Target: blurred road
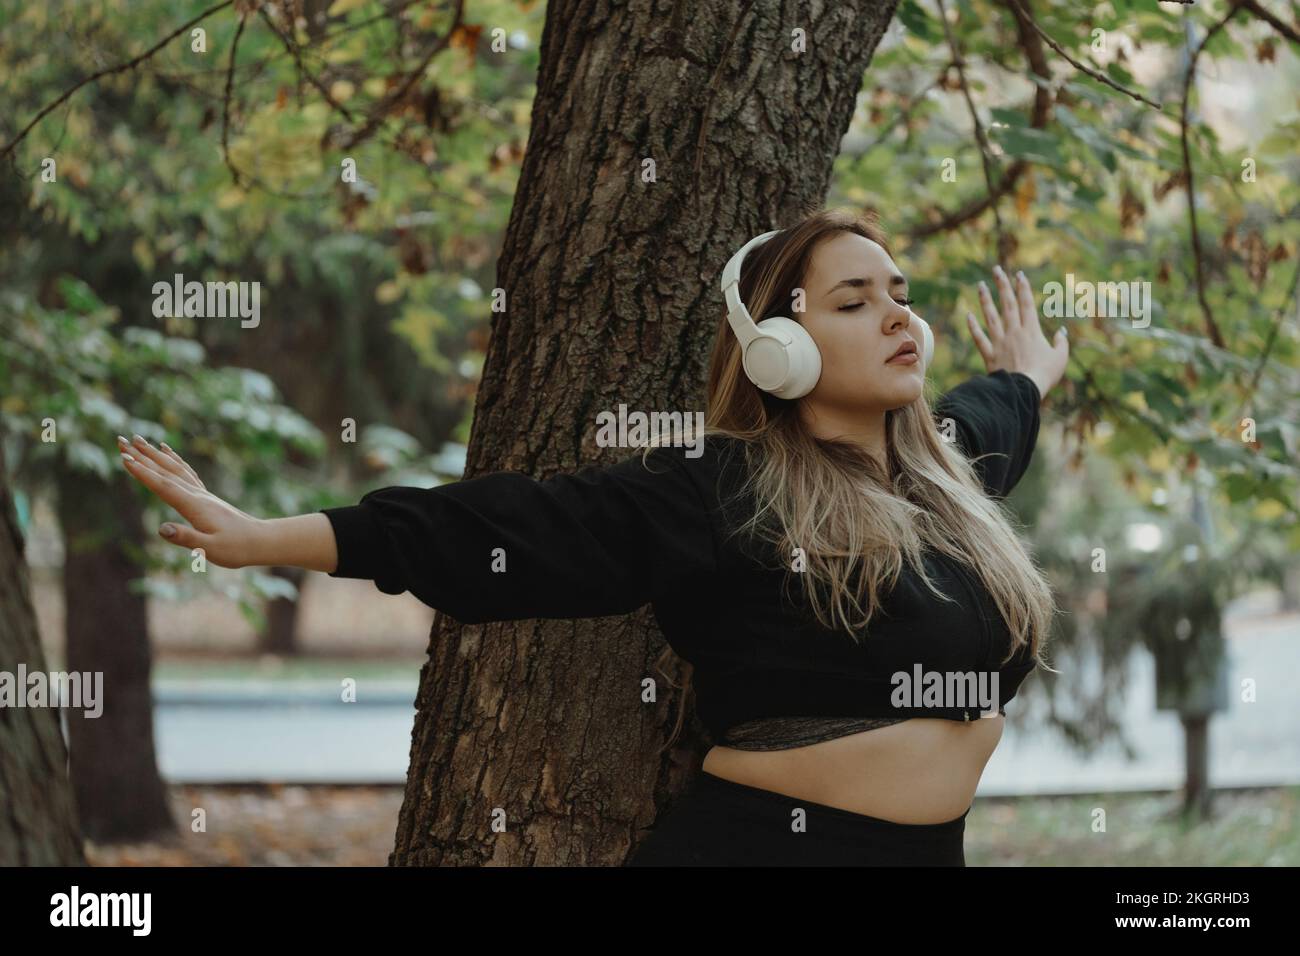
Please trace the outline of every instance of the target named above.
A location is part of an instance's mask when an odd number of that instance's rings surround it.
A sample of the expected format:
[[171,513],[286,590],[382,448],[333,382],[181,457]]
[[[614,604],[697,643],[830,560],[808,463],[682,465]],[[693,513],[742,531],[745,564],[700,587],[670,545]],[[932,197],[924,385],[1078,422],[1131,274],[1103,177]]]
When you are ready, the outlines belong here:
[[[1215,715],[1210,723],[1210,778],[1214,787],[1300,785],[1300,615],[1229,615],[1227,623],[1229,710]],[[1059,736],[1034,727],[1030,718],[1020,726],[1010,725],[987,767],[977,793],[981,796],[1044,794],[1181,788],[1183,779],[1184,735],[1176,713],[1155,710],[1154,660],[1144,651],[1132,658],[1122,722],[1125,737],[1137,753],[1130,762],[1115,743],[1085,757],[1068,748]],[[1240,681],[1249,677],[1256,681],[1256,702],[1240,702]],[[1026,719],[1034,716],[1034,702],[1024,708]],[[1008,705],[1008,714],[1021,703],[1019,696]]]

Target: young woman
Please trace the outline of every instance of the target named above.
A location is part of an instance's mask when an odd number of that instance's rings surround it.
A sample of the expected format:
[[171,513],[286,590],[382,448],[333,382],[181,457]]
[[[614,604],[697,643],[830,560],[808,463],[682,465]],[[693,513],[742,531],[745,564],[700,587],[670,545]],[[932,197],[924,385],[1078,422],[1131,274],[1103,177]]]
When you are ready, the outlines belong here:
[[994,270],[999,301],[982,282],[979,295],[987,329],[968,314],[969,329],[989,371],[928,404],[924,388],[933,335],[911,308],[907,284],[873,222],[826,210],[746,244],[723,272],[728,313],[720,326],[710,366],[704,446],[655,444],[610,467],[591,466],[544,480],[503,471],[428,489],[392,487],[369,493],[355,506],[262,521],[213,496],[175,451],[121,438],[125,468],[190,522],[163,524],[162,536],[183,548],[201,547],[218,566],[288,565],[373,581],[384,593],[410,593],[462,622],[614,615],[651,604],[667,641],[692,667],[697,713],[714,740],[701,772],[632,856],[631,864],[964,865],[963,829],[981,773],[1003,733],[1004,705],[1038,663],[1054,606],[1049,587],[998,504],[1024,473],[1036,443],[1040,401],[1062,376],[1069,348],[1061,330],[1053,346],[1043,335],[1027,279]]

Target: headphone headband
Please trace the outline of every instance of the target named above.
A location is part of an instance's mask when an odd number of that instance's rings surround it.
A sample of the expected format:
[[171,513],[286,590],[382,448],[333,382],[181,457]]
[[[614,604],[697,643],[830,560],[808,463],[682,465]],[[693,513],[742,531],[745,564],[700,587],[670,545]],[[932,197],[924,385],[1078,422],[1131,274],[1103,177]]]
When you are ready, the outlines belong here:
[[756,323],[741,300],[739,292],[739,284],[743,262],[748,253],[755,247],[778,233],[781,230],[772,230],[756,236],[750,240],[734,254],[723,269],[721,279],[721,287],[728,310],[728,322],[744,348],[760,334]]

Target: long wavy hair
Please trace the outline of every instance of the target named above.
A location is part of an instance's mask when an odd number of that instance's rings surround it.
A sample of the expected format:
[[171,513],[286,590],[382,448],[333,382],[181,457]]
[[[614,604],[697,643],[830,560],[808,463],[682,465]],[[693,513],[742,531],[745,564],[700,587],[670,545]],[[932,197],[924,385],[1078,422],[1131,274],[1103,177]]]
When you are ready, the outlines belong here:
[[[925,393],[906,406],[885,412],[886,466],[853,442],[813,436],[798,414],[797,400],[783,400],[760,390],[744,375],[740,346],[728,324],[723,307],[709,367],[704,435],[727,435],[742,442],[746,477],[739,495],[753,496],[752,517],[736,532],[750,534],[790,559],[800,548],[806,569],[800,574],[808,605],[825,628],[846,630],[858,642],[906,563],[941,600],[953,600],[936,587],[925,570],[922,553],[926,548],[949,555],[977,572],[1008,625],[1013,645],[1004,663],[1028,644],[1035,660],[1044,667],[1043,644],[1056,608],[1050,586],[1011,524],[1011,514],[987,495],[971,463],[957,447],[939,437]],[[847,211],[820,210],[761,244],[744,259],[739,285],[740,295],[756,322],[777,314],[798,319],[794,306],[818,244],[843,231],[855,232],[889,249],[886,236],[875,220]],[[682,728],[690,690],[690,668],[686,665],[681,704],[670,745]],[[787,589],[794,574],[787,559]],[[934,388],[927,375],[925,391]]]

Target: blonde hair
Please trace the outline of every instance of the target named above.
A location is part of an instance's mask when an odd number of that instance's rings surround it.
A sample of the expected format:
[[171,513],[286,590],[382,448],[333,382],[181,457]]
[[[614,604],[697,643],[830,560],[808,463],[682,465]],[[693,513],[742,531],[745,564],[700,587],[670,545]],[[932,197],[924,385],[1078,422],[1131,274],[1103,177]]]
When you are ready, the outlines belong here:
[[[739,345],[723,313],[719,325],[708,373],[705,435],[727,435],[743,443],[746,477],[738,496],[753,495],[753,515],[739,530],[774,545],[775,554],[792,556],[795,548],[802,549],[807,602],[820,623],[830,629],[842,628],[858,641],[906,563],[940,599],[951,600],[927,576],[921,554],[927,546],[976,570],[1009,627],[1013,645],[1003,664],[1027,645],[1038,664],[1056,606],[1048,582],[1022,543],[1001,506],[987,495],[969,460],[938,435],[926,395],[885,415],[887,468],[856,444],[812,435],[798,414],[797,401],[782,400],[758,389],[744,374]],[[746,256],[738,288],[755,322],[776,314],[794,318],[794,291],[802,287],[816,246],[841,231],[852,231],[888,248],[885,235],[874,220],[852,213],[823,209],[773,237]],[[670,745],[681,729],[690,685],[688,668],[681,705]],[[786,589],[794,573],[787,565]]]

